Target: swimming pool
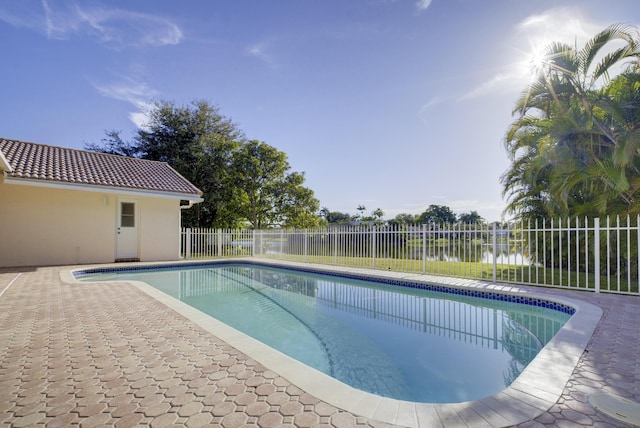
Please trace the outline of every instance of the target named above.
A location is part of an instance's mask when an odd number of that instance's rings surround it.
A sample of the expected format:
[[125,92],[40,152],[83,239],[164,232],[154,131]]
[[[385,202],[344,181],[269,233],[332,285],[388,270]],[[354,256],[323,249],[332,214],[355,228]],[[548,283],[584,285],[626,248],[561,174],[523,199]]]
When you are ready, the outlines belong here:
[[447,403],[475,400],[495,394],[509,386],[571,316],[575,309],[569,305],[543,299],[432,285],[397,279],[379,279],[365,282],[362,276],[343,273],[338,276],[315,272],[225,262],[205,265],[128,270],[108,268],[98,272],[86,270],[75,274],[83,280],[134,280],[143,281],[284,353],[355,388],[381,396],[414,402]]

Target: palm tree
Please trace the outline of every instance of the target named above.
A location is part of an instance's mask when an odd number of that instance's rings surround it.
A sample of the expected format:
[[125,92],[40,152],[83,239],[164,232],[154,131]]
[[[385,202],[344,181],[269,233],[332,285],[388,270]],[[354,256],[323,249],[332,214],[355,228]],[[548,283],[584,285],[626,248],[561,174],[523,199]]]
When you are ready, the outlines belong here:
[[[639,96],[638,59],[640,55],[640,38],[634,28],[614,24],[594,37],[581,48],[561,43],[552,43],[545,49],[543,61],[537,70],[536,78],[518,100],[514,112],[518,117],[506,132],[505,147],[513,165],[502,176],[503,191],[510,201],[507,210],[521,217],[532,218],[577,214],[594,215],[613,211],[625,213],[639,211],[640,181],[640,131]],[[623,47],[611,47],[621,42]]]

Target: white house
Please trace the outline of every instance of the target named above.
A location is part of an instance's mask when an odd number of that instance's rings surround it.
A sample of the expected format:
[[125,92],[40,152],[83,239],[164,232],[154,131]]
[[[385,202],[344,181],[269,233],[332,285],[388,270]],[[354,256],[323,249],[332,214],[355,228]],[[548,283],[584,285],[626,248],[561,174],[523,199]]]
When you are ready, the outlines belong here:
[[175,260],[179,258],[179,250],[181,205],[202,202],[202,192],[166,163],[5,139],[0,139],[0,267],[83,264],[133,260],[148,261]]

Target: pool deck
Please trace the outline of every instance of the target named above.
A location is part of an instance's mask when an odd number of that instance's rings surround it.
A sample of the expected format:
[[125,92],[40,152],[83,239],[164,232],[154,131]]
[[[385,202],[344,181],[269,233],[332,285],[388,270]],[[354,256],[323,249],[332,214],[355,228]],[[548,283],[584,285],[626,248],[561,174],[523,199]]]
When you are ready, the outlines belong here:
[[617,421],[594,409],[588,401],[593,393],[604,392],[640,402],[640,301],[638,297],[508,285],[450,278],[348,269],[393,277],[414,278],[455,286],[499,290],[503,292],[540,295],[577,302],[586,324],[573,325],[547,347],[547,353],[506,391],[488,399],[468,403],[433,405],[401,402],[372,396],[338,384],[319,373],[309,376],[309,370],[264,349],[262,345],[193,310],[138,283],[72,283],[68,272],[75,267],[0,269],[0,426],[155,426],[289,427],[416,426],[422,427],[575,426],[627,427],[631,424]]

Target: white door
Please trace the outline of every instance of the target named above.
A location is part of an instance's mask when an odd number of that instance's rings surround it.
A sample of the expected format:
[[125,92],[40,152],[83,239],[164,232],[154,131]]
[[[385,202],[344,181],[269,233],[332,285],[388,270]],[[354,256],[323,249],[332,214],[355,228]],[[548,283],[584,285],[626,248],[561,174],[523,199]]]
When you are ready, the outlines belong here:
[[138,224],[137,203],[133,200],[118,200],[118,211],[116,243],[116,259],[138,259]]

